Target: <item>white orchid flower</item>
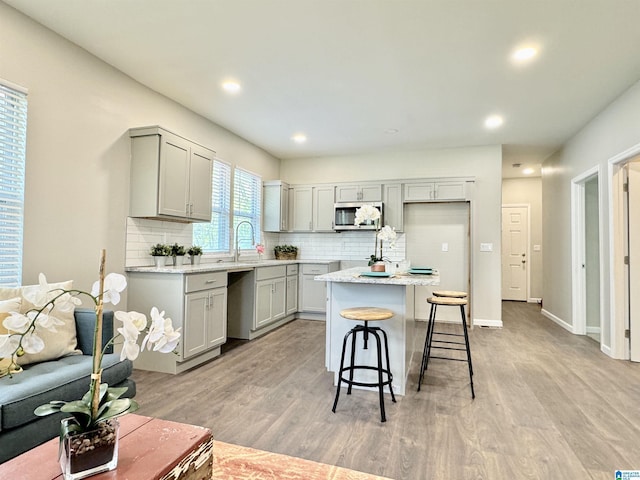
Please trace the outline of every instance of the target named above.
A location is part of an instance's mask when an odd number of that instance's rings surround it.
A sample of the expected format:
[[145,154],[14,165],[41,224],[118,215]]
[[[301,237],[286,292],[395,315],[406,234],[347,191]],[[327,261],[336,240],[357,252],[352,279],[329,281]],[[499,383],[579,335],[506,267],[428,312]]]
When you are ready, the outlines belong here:
[[[116,318],[123,323],[123,326],[117,329],[117,330],[123,337],[125,341],[122,349],[120,359],[123,360],[126,358],[133,361],[139,356],[140,348],[137,342],[140,332],[146,325],[146,319],[144,316],[135,312],[125,312],[119,311],[115,313]],[[140,315],[144,318],[140,319]],[[141,325],[143,321],[145,325]]]
[[43,273],[39,273],[39,285],[36,287],[25,288],[23,292],[24,298],[34,305],[39,308],[43,307],[51,298],[50,288],[47,282],[46,277]]
[[366,222],[374,222],[380,219],[380,210],[372,205],[366,204],[356,210],[355,215],[355,220],[354,224],[358,225],[362,224]]
[[31,354],[39,353],[44,349],[45,345],[44,341],[34,332],[29,332],[23,336],[22,341],[22,347],[25,352]]
[[[120,293],[126,289],[127,284],[126,279],[123,275],[115,273],[109,273],[104,280],[104,284],[103,303],[110,303],[116,306],[120,301]],[[96,297],[100,294],[99,290],[100,286],[99,281],[95,281],[92,287],[91,296]]]
[[133,361],[139,356],[140,348],[136,341],[125,340],[122,349],[120,357],[121,362],[125,358],[129,360]]
[[36,323],[36,327],[41,327],[52,332],[57,332],[56,326],[60,326],[64,325],[64,322],[54,316],[47,314],[43,312],[39,313],[35,311],[31,311],[27,313],[27,317],[32,321],[37,318]]
[[146,346],[150,350],[154,344],[153,350],[165,353],[174,350],[179,340],[180,334],[179,329],[174,330],[170,318],[164,318],[165,312],[159,312],[157,308],[153,306],[151,313],[152,323],[148,333],[142,343],[142,350]]
[[123,322],[123,323],[128,321],[132,323],[139,332],[145,329],[147,325],[147,319],[145,315],[141,313],[133,311],[132,312],[116,311],[114,315],[116,319]]
[[31,321],[26,315],[15,312],[11,312],[10,316],[9,316],[3,320],[3,325],[7,330],[18,333],[24,333],[28,327],[30,325]]
[[162,336],[155,345],[153,349],[154,351],[158,351],[162,353],[168,353],[174,351],[179,341],[180,335],[179,328],[175,331],[170,318],[166,318],[164,321],[164,327]]
[[15,335],[0,335],[0,358],[6,358],[10,357],[15,353],[18,348],[19,344],[19,336]]
[[76,306],[80,306],[83,302],[78,298],[68,293],[65,293],[56,299],[55,304],[56,309],[61,312],[73,312]]
[[393,228],[387,225],[380,229],[377,235],[379,240],[388,242],[391,249],[395,248],[395,243],[397,236],[396,231],[395,233],[395,228]]

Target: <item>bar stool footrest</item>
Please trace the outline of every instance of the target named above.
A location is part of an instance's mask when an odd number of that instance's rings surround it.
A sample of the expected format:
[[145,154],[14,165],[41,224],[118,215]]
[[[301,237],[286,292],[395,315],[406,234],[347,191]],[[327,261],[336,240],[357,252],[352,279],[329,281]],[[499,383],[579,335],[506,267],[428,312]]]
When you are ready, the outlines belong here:
[[[369,370],[373,371],[378,372],[378,368],[371,366],[357,366],[348,366],[343,368],[341,372],[340,380],[348,385],[352,385],[366,387],[379,387],[380,383],[378,381],[374,382],[361,382],[342,377],[342,373],[351,371],[364,370]],[[383,380],[381,385],[391,385],[393,380],[393,376],[391,372],[387,369],[382,369],[382,373],[387,376],[387,380]],[[395,402],[395,398],[393,401]]]

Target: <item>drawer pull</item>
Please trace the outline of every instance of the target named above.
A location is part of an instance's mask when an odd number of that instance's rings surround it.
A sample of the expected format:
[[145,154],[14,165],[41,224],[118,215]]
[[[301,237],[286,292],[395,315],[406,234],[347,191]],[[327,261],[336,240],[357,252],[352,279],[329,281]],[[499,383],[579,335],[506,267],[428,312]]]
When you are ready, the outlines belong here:
[[208,284],[216,283],[218,281],[216,280],[206,280],[205,283]]

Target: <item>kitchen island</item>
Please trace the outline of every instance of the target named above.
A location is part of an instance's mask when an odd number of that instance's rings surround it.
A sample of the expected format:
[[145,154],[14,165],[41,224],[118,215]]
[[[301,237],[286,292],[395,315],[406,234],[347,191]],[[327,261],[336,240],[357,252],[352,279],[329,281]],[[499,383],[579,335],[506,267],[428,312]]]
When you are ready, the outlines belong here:
[[[394,393],[404,396],[413,353],[417,351],[421,355],[424,338],[417,338],[414,314],[415,286],[439,286],[440,279],[437,271],[430,275],[395,274],[389,277],[369,277],[360,275],[369,267],[357,267],[316,276],[314,280],[327,282],[326,340],[325,363],[328,371],[334,372],[334,385],[337,385],[337,377],[340,366],[341,351],[344,335],[358,323],[340,317],[340,311],[347,308],[368,306],[386,308],[394,312],[394,318],[380,322],[372,322],[372,326],[382,327],[388,335],[389,347],[390,368],[393,374],[393,385]],[[356,350],[356,363],[375,365],[375,347],[363,351],[361,343]],[[376,381],[374,371],[357,372],[355,379],[364,382]]]

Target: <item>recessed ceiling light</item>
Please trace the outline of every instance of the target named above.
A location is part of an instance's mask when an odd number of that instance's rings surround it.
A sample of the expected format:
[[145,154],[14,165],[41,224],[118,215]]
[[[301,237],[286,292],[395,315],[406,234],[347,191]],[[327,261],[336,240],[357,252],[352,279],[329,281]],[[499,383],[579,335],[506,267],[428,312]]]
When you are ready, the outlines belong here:
[[514,51],[512,55],[512,59],[516,62],[525,62],[532,59],[537,55],[538,51],[535,47],[524,47],[518,49]]
[[235,94],[239,92],[241,89],[241,87],[239,83],[234,81],[227,81],[223,82],[222,87],[225,91],[231,94]]
[[526,175],[530,175],[530,174],[534,173],[534,169],[532,168],[526,168],[521,172]]
[[301,144],[307,141],[307,138],[305,134],[299,133],[292,136],[292,140],[297,143]]
[[503,123],[504,122],[503,118],[499,115],[492,115],[488,117],[485,120],[484,124],[486,128],[490,129],[494,129],[500,127]]

